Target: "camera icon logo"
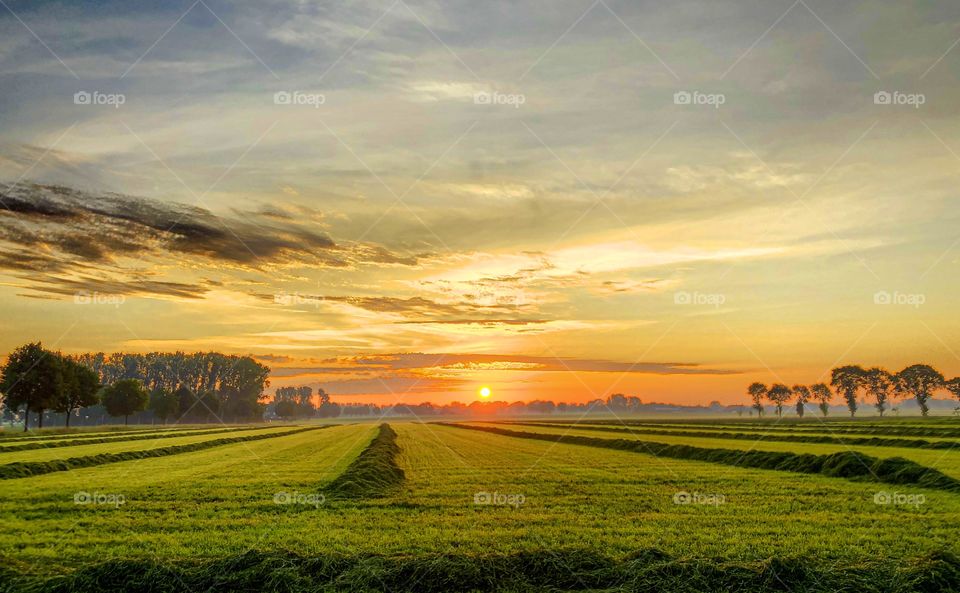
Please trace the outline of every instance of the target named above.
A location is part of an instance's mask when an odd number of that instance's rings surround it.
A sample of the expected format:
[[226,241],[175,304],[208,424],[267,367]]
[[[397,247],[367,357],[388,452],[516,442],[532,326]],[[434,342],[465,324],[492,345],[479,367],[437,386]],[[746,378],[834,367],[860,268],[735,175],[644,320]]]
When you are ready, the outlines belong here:
[[890,305],[892,302],[892,297],[890,293],[886,291],[878,291],[873,295],[874,304],[879,305]]
[[892,102],[892,96],[890,92],[886,91],[879,91],[874,94],[874,103],[877,105],[890,105]]
[[674,294],[674,303],[680,305],[686,305],[691,304],[692,300],[691,294],[685,291],[681,291]]
[[74,94],[74,104],[79,105],[91,105],[91,93],[84,91],[79,91]]
[[480,105],[488,105],[492,103],[492,93],[485,91],[474,93],[474,103]]
[[673,98],[674,104],[679,105],[690,105],[692,102],[692,94],[687,91],[679,91],[674,93]]
[[491,493],[487,492],[477,492],[474,496],[474,504],[479,505],[487,505],[492,504],[493,500]]
[[292,96],[290,92],[284,91],[279,91],[274,94],[274,103],[278,105],[290,105],[292,101]]

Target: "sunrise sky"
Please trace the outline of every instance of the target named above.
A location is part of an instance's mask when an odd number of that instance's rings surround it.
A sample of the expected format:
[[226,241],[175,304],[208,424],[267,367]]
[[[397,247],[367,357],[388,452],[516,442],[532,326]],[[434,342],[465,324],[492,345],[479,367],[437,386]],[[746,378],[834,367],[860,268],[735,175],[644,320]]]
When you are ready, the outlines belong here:
[[899,368],[922,360],[959,375],[960,188],[960,4],[949,2],[639,2],[588,0],[551,2],[383,2],[4,2],[0,10],[0,180],[5,181],[0,212],[0,354],[32,339],[64,352],[210,350],[253,354],[273,368],[272,385],[320,385],[342,402],[473,401],[484,384],[498,400],[584,401],[617,392],[676,403],[742,403],[751,380],[814,383],[841,362]]

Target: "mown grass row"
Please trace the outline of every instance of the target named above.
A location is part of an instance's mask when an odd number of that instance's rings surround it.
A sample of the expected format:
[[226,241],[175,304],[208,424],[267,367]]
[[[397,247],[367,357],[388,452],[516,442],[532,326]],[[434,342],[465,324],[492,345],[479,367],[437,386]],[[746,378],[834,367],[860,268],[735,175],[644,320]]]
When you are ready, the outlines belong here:
[[766,433],[758,434],[717,431],[676,430],[647,428],[629,428],[598,425],[522,422],[509,422],[510,426],[554,427],[645,435],[742,440],[792,442],[822,444],[834,444],[879,447],[899,447],[929,449],[960,449],[960,442],[948,441],[928,441],[920,439],[900,439],[877,437],[836,437],[828,435],[805,435]]
[[170,430],[181,430],[188,425],[179,425],[166,428],[159,428],[151,425],[135,426],[125,426],[121,425],[116,427],[89,427],[45,429],[38,431],[23,432],[18,430],[13,432],[7,431],[0,432],[0,443],[19,441],[52,440],[61,439],[110,436],[116,436],[128,433],[162,432]]
[[194,443],[118,453],[107,453],[56,460],[28,462],[16,462],[0,465],[0,480],[23,478],[50,473],[132,460],[159,457],[202,450],[218,446],[285,436],[329,427],[330,425],[300,428],[290,431],[222,438]]
[[822,455],[785,452],[720,449],[668,444],[632,439],[612,439],[574,435],[562,435],[517,431],[490,426],[469,425],[456,423],[442,423],[447,426],[492,433],[506,436],[629,451],[663,457],[702,461],[741,467],[819,474],[830,477],[838,477],[878,481],[893,484],[909,484],[960,493],[960,481],[938,471],[899,457],[881,459],[853,451],[846,451]]
[[345,471],[324,488],[324,493],[330,498],[341,499],[376,498],[386,496],[398,488],[405,478],[404,472],[397,463],[396,459],[401,450],[396,442],[397,434],[387,423],[380,425],[377,434],[370,443],[348,467]]
[[544,550],[506,555],[422,555],[413,557],[363,556],[303,556],[290,552],[248,552],[242,555],[197,563],[163,564],[150,561],[113,560],[79,569],[72,574],[43,580],[21,577],[11,570],[0,572],[0,593],[39,592],[47,593],[104,592],[170,593],[184,591],[224,592],[228,591],[341,592],[367,592],[378,591],[429,593],[614,590],[619,591],[656,591],[666,593],[762,592],[783,591],[812,593],[850,591],[861,593],[906,593],[960,590],[960,558],[948,552],[937,552],[916,558],[880,559],[857,563],[825,565],[806,558],[775,558],[755,563],[729,563],[706,559],[674,558],[656,549],[643,549],[618,560],[587,549]]
[[173,430],[160,433],[140,434],[117,436],[110,436],[70,440],[43,441],[4,446],[0,444],[0,453],[4,453],[29,450],[96,444],[115,443],[120,442],[174,438],[186,436],[190,437],[224,433],[230,433],[254,430],[261,430],[271,427],[268,425],[261,425],[257,426],[222,428],[196,431],[192,430]]
[[[837,434],[859,434],[887,436],[918,436],[948,438],[960,438],[960,428],[948,427],[908,427],[891,425],[887,426],[837,426],[836,423],[827,422],[817,425],[808,424],[801,426],[794,424],[766,423],[747,423],[749,422],[720,424],[712,423],[683,423],[635,421],[627,419],[612,421],[593,421],[573,422],[574,424],[607,425],[621,425],[656,428],[667,426],[677,429],[724,431],[734,430],[741,431],[760,431],[813,432]],[[571,424],[570,421],[550,420],[543,423]]]

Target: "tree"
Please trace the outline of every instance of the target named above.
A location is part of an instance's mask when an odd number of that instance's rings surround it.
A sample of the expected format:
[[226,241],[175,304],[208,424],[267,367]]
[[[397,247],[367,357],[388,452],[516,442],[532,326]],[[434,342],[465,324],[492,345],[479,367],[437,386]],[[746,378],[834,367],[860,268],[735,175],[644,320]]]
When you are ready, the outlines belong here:
[[177,415],[182,417],[189,414],[197,403],[196,397],[192,390],[185,385],[181,384],[172,395],[177,401]]
[[836,390],[845,400],[850,411],[851,417],[854,417],[857,410],[857,402],[856,398],[857,392],[863,384],[864,376],[866,371],[861,367],[856,365],[849,365],[833,369],[831,375],[831,384]]
[[758,416],[762,416],[763,412],[763,405],[762,401],[767,393],[767,388],[763,383],[755,382],[748,387],[748,392],[753,402],[752,407],[757,410]]
[[282,400],[277,402],[274,408],[274,411],[277,416],[284,419],[291,419],[296,415],[297,407],[293,401],[289,400]]
[[904,394],[912,395],[919,405],[923,416],[928,416],[928,409],[927,402],[934,390],[944,387],[945,381],[943,375],[930,366],[922,364],[915,364],[904,369],[896,375],[895,380],[897,391]]
[[63,387],[57,399],[51,407],[54,411],[66,413],[65,425],[69,427],[71,415],[81,408],[98,404],[98,393],[101,387],[98,375],[88,367],[81,364],[69,357],[58,356],[61,365],[62,381]]
[[776,405],[777,415],[781,418],[783,404],[788,401],[792,393],[791,389],[783,384],[777,383],[772,385],[767,393],[767,396],[770,401]]
[[955,378],[951,379],[944,382],[944,387],[956,398],[960,399],[960,376]]
[[179,398],[177,394],[161,388],[151,391],[148,407],[153,413],[158,418],[166,425],[167,419],[172,417],[176,417],[179,411]]
[[62,366],[58,357],[53,353],[43,349],[40,342],[23,345],[16,349],[9,357],[0,374],[0,393],[4,393],[6,406],[15,409],[25,406],[24,431],[28,431],[29,417],[31,410],[39,414],[39,428],[42,428],[44,410],[52,408],[60,398],[63,388]]
[[824,417],[828,416],[829,408],[829,401],[833,398],[833,394],[830,389],[829,386],[824,383],[818,383],[811,386],[811,394],[813,398],[819,401],[819,407]]
[[320,405],[317,411],[318,416],[325,418],[330,417],[339,417],[342,411],[340,404],[329,402]]
[[125,425],[128,424],[129,415],[145,409],[148,401],[148,394],[139,380],[135,379],[122,379],[105,389],[102,396],[102,402],[109,415],[116,417],[123,416],[125,420]]
[[882,368],[874,367],[865,371],[862,383],[866,393],[874,399],[876,408],[882,418],[891,394],[894,387],[894,378],[889,372]]
[[798,416],[802,418],[804,415],[806,402],[807,403],[811,396],[811,391],[806,385],[793,385],[792,391],[796,399],[796,408]]

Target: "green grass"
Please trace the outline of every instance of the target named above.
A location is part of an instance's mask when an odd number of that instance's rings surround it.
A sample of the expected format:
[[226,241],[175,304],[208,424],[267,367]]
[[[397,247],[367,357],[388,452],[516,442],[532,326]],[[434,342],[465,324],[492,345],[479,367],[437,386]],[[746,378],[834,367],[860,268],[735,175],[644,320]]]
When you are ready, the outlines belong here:
[[324,489],[325,494],[331,497],[344,499],[361,498],[374,498],[386,496],[401,485],[405,477],[403,470],[395,462],[400,450],[396,443],[397,433],[387,424],[381,424],[375,437],[347,469]]
[[960,420],[955,418],[931,419],[918,423],[914,420],[902,422],[892,419],[886,422],[874,423],[861,422],[855,423],[840,422],[818,418],[808,419],[800,421],[793,419],[725,422],[716,420],[695,422],[634,420],[629,418],[621,419],[612,420],[584,419],[563,420],[553,419],[539,421],[547,423],[626,426],[682,430],[744,431],[812,433],[836,435],[872,435],[888,437],[902,436],[911,437],[960,438]]
[[[197,443],[222,438],[222,434],[210,433],[198,434],[190,432],[183,435],[178,433],[172,436],[166,434],[161,436],[143,440],[125,440],[77,444],[69,447],[61,447],[34,449],[23,451],[7,451],[0,449],[0,465],[18,462],[40,462],[60,460],[75,457],[81,457],[105,454],[117,454],[133,451]],[[293,427],[289,426],[256,426],[254,432],[271,433],[282,432]]]
[[687,429],[676,430],[644,427],[550,423],[524,422],[509,422],[508,426],[535,427],[587,428],[596,431],[606,431],[612,433],[652,436],[666,436],[715,438],[745,440],[757,440],[808,443],[822,443],[839,444],[851,447],[860,446],[883,447],[901,447],[944,450],[960,449],[960,442],[952,439],[918,439],[911,437],[901,437],[859,436],[804,433],[800,434],[783,431],[746,431],[742,432],[728,431],[702,431]]
[[563,434],[605,438],[616,438],[632,440],[647,440],[670,445],[687,445],[695,447],[718,449],[733,449],[745,451],[763,451],[789,453],[795,452],[822,455],[853,451],[877,458],[900,457],[941,472],[955,479],[960,479],[960,447],[954,450],[927,450],[912,448],[852,446],[842,444],[796,443],[765,440],[760,434],[753,440],[733,440],[714,437],[691,437],[686,435],[645,437],[641,434],[621,433],[614,436],[610,431],[579,427],[575,428],[551,425],[524,427],[524,431],[551,434]]
[[203,440],[186,442],[178,441],[174,444],[164,444],[164,446],[118,452],[102,452],[85,456],[77,456],[53,460],[13,462],[0,466],[0,479],[14,479],[28,477],[50,473],[132,460],[180,454],[219,446],[265,439],[324,428],[324,426],[310,427],[277,431],[258,431],[253,434],[215,438],[211,437]]
[[[675,591],[937,591],[960,587],[960,494],[911,486],[893,486],[806,474],[734,467],[700,461],[661,458],[625,451],[518,438],[445,426],[390,422],[396,438],[371,424],[341,426],[168,456],[122,462],[0,482],[0,562],[9,572],[0,575],[0,590],[46,590],[211,591],[243,590],[336,591],[508,591],[609,589]],[[392,459],[406,478],[374,496],[318,499],[369,450],[385,450],[377,459]],[[77,492],[125,495],[119,506],[73,504]],[[924,496],[921,505],[875,504],[878,491]],[[713,498],[714,504],[676,504],[680,493]],[[515,504],[484,504],[486,492]],[[278,493],[300,504],[275,504]],[[798,452],[814,445],[792,444]]]
[[182,436],[202,436],[212,434],[218,434],[233,433],[261,429],[267,426],[248,426],[244,427],[226,427],[210,428],[202,430],[171,430],[160,432],[154,432],[146,431],[142,434],[138,433],[97,437],[87,437],[76,439],[64,439],[32,441],[27,442],[5,443],[0,444],[0,453],[50,448],[69,447],[80,445],[121,442],[125,441],[150,440],[168,438],[176,438]]

